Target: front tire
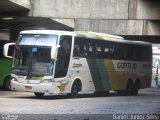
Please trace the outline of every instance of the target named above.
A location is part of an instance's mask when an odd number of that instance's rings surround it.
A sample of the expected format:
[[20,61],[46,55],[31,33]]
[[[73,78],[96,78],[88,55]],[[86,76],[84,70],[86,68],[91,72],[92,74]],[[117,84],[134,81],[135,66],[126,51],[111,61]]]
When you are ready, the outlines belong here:
[[40,98],[44,96],[45,93],[42,93],[36,92],[34,93],[36,97]]
[[74,82],[71,89],[71,94],[70,92],[69,97],[73,98],[77,98],[78,97],[79,87],[80,87],[78,83],[79,82]]
[[5,77],[4,85],[4,89],[10,91],[11,91],[11,80],[10,82],[11,77],[7,77],[6,79]]

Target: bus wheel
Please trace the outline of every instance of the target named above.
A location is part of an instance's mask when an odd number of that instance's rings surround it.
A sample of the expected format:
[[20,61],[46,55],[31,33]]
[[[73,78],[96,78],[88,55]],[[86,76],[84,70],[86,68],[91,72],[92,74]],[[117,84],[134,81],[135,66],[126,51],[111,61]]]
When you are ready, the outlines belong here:
[[6,77],[8,78],[5,78],[4,85],[5,90],[11,91],[11,84],[10,77]]
[[74,82],[71,89],[71,93],[68,95],[72,98],[77,98],[78,96],[79,89],[79,85],[78,82]]
[[34,92],[35,96],[40,98],[44,96],[45,93],[43,93],[35,92],[35,94]]
[[137,95],[138,93],[138,91],[140,87],[140,81],[138,80],[136,80],[135,84],[133,86],[132,95]]
[[133,82],[132,80],[128,80],[126,88],[126,95],[132,95],[133,89],[133,85],[134,87]]

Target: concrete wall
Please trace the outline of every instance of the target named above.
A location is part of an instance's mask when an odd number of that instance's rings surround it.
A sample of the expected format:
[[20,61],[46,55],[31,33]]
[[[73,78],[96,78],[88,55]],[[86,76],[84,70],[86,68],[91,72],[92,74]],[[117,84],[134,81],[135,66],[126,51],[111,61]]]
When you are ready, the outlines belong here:
[[99,20],[81,19],[76,19],[75,22],[75,30],[86,31],[92,31],[106,33],[110,34],[127,35],[148,35],[155,36],[153,35],[159,36],[160,34],[160,23],[159,21],[155,21],[137,20]]
[[77,30],[92,31],[105,33],[112,34],[129,35],[133,35],[131,34],[138,35],[142,35],[143,31],[143,20],[137,20],[139,21],[135,20],[92,20],[76,19],[75,22],[75,29]]
[[[80,18],[99,19],[135,19],[160,20],[160,1],[158,0],[44,0],[32,0],[32,11],[31,11],[33,16],[46,17],[66,18]],[[17,0],[11,0],[14,1],[19,1]]]
[[[32,16],[41,17],[49,17],[53,20],[57,21],[66,25],[72,27],[76,30],[79,30],[92,31],[105,33],[123,35],[160,35],[160,1],[158,0],[32,0],[32,8],[30,12],[31,17]],[[157,20],[156,22],[153,20]]]
[[103,19],[128,19],[128,4],[129,0],[44,0],[32,0],[33,8],[32,15],[35,16],[51,17],[62,18],[78,18]]

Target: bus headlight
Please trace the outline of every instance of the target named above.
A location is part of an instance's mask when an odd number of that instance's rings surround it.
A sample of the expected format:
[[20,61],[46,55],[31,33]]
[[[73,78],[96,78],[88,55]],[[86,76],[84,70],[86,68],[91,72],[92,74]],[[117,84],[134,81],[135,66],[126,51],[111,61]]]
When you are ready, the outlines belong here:
[[12,77],[10,80],[13,81],[17,81],[17,79]]
[[52,82],[52,79],[44,79],[40,82],[43,83],[48,83]]

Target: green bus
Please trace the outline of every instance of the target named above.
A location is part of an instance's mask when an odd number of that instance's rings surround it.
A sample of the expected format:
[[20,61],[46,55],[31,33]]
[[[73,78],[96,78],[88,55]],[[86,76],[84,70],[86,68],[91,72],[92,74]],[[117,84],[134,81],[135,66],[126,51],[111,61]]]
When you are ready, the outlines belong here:
[[4,57],[3,53],[3,49],[4,45],[5,44],[9,42],[10,42],[12,41],[0,40],[0,87],[4,87],[6,91],[7,90],[11,90],[10,83],[10,73],[11,69],[12,59],[11,59]]

